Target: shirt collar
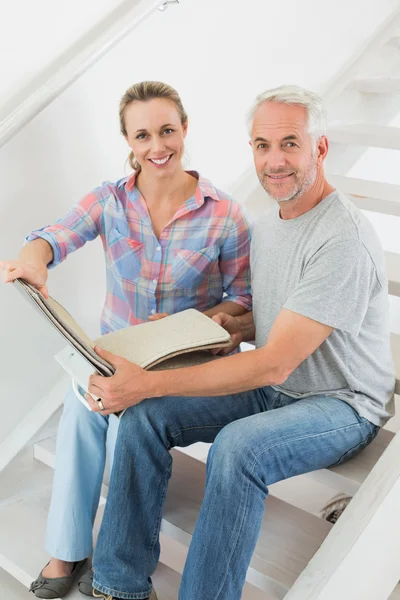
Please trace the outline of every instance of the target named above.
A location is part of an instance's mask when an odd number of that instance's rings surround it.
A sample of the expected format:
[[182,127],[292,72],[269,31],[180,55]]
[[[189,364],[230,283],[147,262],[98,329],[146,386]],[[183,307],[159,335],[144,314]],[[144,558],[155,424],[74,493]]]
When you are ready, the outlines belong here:
[[[218,201],[221,199],[217,190],[211,182],[203,177],[196,171],[186,171],[198,180],[198,184],[195,193],[195,202],[198,207],[204,204],[206,198]],[[119,190],[125,186],[126,192],[132,192],[135,188],[136,184],[136,180],[138,173],[135,171],[130,175],[120,180],[117,186]]]

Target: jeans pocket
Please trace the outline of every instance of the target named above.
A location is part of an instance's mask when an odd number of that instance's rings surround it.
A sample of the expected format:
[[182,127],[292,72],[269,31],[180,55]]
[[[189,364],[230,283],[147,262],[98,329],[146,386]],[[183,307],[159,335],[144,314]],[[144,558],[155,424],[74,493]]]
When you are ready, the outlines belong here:
[[214,277],[221,278],[218,261],[219,251],[218,245],[214,245],[201,249],[197,251],[184,249],[177,249],[172,264],[172,277],[174,285],[179,288],[183,288],[189,290],[196,289]]
[[361,442],[348,450],[343,454],[337,462],[333,463],[330,467],[335,467],[340,465],[350,460],[354,457],[371,443],[378,433],[380,429],[379,427],[370,423],[370,430]]

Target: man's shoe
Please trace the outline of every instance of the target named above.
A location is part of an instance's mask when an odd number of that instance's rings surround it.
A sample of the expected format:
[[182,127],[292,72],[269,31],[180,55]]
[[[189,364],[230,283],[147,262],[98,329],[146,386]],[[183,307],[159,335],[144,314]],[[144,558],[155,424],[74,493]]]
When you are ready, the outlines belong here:
[[93,571],[91,568],[86,571],[78,581],[78,590],[83,594],[87,596],[93,597]]
[[336,496],[324,507],[320,513],[320,517],[325,520],[333,524],[335,524],[346,508],[352,499],[352,497],[342,493]]
[[[93,596],[94,598],[98,598],[102,600],[121,600],[114,596],[109,595],[96,591],[98,590],[93,589]],[[150,596],[147,600],[158,600],[157,597],[155,590],[153,589]]]
[[62,577],[54,578],[44,577],[42,573],[43,569],[35,581],[33,581],[30,587],[30,591],[34,593],[36,597],[48,600],[62,598],[66,595],[71,588],[74,582],[76,577],[80,570],[86,562],[87,558],[83,560],[75,563],[70,575]]

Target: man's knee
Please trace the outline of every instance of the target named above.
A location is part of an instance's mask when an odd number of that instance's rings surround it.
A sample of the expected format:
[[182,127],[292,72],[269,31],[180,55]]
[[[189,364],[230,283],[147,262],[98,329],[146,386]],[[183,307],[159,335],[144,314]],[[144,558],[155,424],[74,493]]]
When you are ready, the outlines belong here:
[[163,398],[149,398],[127,409],[120,418],[118,433],[119,436],[123,435],[126,430],[130,432],[139,430],[143,432],[147,431],[158,430],[167,427],[168,416],[168,412]]
[[216,470],[223,478],[228,479],[243,476],[248,477],[257,467],[257,461],[251,439],[247,434],[247,427],[241,419],[224,427],[217,436],[210,450],[207,466],[208,469]]

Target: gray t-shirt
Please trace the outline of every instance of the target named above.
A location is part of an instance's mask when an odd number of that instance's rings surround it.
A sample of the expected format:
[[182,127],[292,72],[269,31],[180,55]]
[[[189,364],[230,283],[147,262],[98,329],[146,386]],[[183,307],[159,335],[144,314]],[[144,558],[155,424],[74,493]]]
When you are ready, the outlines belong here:
[[254,228],[251,253],[251,263],[254,317],[256,329],[256,347],[265,345],[273,323],[281,310],[284,308],[335,328],[333,332],[319,348],[296,369],[278,389],[287,395],[298,398],[321,394],[338,398],[347,402],[362,416],[381,427],[393,413],[394,371],[390,347],[388,294],[383,252],[375,232],[366,217],[341,193],[334,191],[308,212],[294,219],[281,220],[278,204],[259,219]]

